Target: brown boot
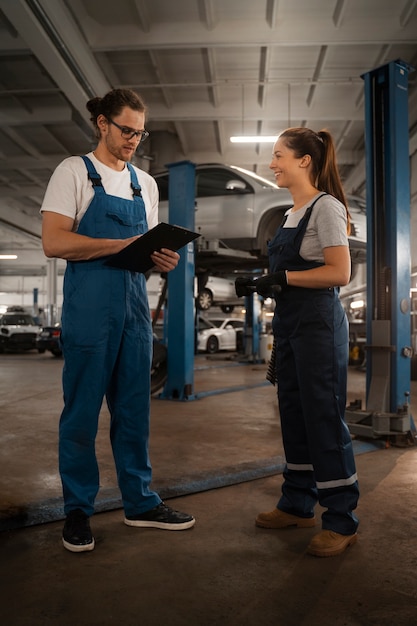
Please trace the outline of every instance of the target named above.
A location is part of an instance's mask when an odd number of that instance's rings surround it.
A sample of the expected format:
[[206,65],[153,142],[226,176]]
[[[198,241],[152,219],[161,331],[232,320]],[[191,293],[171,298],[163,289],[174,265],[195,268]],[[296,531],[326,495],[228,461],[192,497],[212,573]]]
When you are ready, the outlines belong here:
[[280,529],[290,527],[306,528],[315,526],[316,522],[314,517],[308,518],[304,518],[287,513],[276,508],[272,511],[258,514],[255,521],[256,526],[273,529]]
[[329,530],[323,530],[313,537],[307,549],[307,552],[315,556],[322,557],[336,556],[344,552],[348,546],[352,545],[357,542],[358,537],[356,533],[349,535],[345,535]]

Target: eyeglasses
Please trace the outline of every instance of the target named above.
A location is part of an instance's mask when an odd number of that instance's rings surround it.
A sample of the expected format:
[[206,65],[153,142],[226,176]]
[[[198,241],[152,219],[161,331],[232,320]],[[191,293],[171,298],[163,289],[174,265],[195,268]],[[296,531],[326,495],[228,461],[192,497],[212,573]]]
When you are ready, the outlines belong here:
[[143,143],[147,138],[149,136],[149,132],[145,130],[141,131],[137,131],[129,127],[122,126],[117,123],[110,118],[107,118],[107,120],[121,131],[122,138],[129,140],[134,137],[139,139],[139,143]]

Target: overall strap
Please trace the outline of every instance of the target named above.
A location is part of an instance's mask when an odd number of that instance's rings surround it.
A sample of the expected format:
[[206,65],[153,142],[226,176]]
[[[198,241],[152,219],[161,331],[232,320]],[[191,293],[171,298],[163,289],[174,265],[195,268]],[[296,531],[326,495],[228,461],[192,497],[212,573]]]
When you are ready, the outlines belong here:
[[320,199],[325,195],[330,195],[326,192],[324,192],[319,195],[310,206],[310,214],[314,206],[317,202]]
[[142,197],[141,191],[141,187],[137,179],[137,176],[134,168],[130,163],[126,162],[126,164],[129,170],[131,179],[131,185],[133,192],[134,197],[137,196]]
[[88,171],[88,177],[91,181],[95,192],[97,191],[100,192],[105,193],[101,180],[101,177],[96,170],[91,160],[86,156],[81,156],[85,164]]
[[323,197],[324,195],[328,195],[327,192],[324,192],[314,200],[314,201],[306,210],[305,214],[301,219],[298,227],[298,231],[295,239],[298,241],[303,238],[307,228],[308,223],[310,219],[313,208],[319,199]]
[[[303,220],[308,222],[310,218],[312,210],[317,201],[325,195],[328,195],[327,192],[323,192],[320,196],[317,197],[311,205],[307,208],[305,213],[302,219]],[[283,227],[288,218],[288,217],[287,213],[283,218],[282,223],[281,221],[280,227]]]

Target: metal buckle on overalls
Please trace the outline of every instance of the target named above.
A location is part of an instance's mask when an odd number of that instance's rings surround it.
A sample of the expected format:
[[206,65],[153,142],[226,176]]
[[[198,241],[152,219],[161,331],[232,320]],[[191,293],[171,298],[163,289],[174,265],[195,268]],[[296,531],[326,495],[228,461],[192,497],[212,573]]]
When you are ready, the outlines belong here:
[[131,186],[133,191],[133,195],[136,196],[142,197],[141,191],[141,187],[136,186],[131,183]]
[[97,175],[89,173],[89,179],[91,180],[93,187],[98,186],[102,186],[101,177],[101,176],[97,174]]

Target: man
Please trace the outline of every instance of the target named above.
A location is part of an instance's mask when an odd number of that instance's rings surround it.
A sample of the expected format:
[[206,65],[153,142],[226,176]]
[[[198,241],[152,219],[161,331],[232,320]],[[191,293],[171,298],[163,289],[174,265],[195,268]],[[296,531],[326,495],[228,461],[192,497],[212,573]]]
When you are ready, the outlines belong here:
[[[68,157],[57,167],[50,180],[41,209],[43,220],[42,238],[45,255],[68,260],[64,279],[61,341],[65,360],[63,374],[64,407],[59,426],[59,466],[63,489],[66,519],[63,532],[63,547],[73,552],[94,550],[94,540],[89,523],[99,486],[99,474],[95,451],[99,413],[105,396],[110,414],[110,437],[127,526],[181,530],[189,528],[196,522],[192,516],[171,509],[149,488],[152,472],[148,454],[152,344],[152,330],[144,275],[106,265],[106,259],[121,250],[158,223],[158,191],[154,178],[130,164],[137,147],[149,135],[144,128],[146,109],[140,97],[132,90],[114,89],[103,97],[90,100],[87,105],[98,139],[96,150],[83,157]],[[167,272],[176,267],[180,256],[174,251],[163,249],[153,253],[152,259],[158,271]]]

